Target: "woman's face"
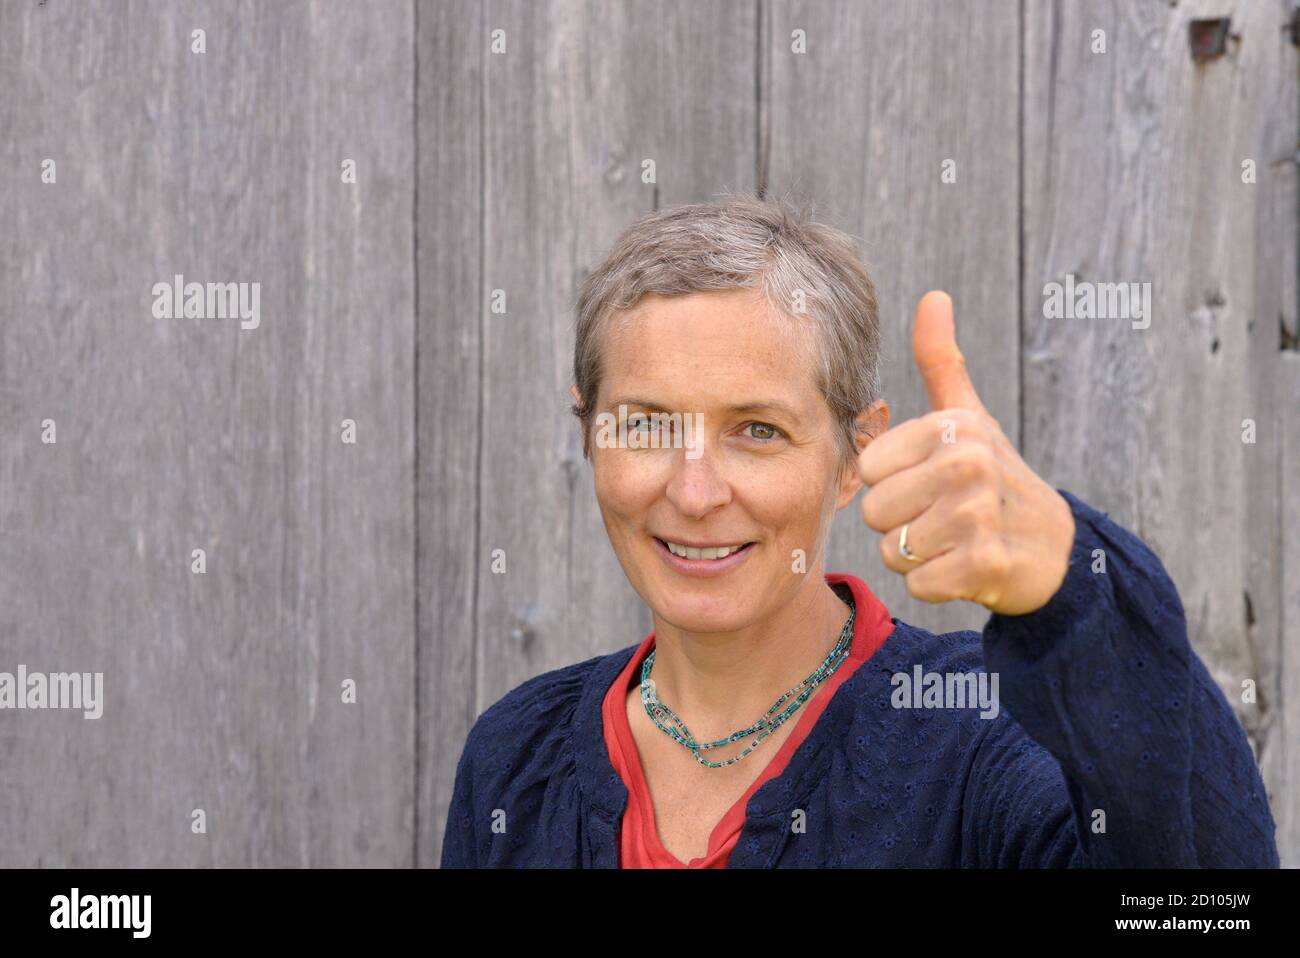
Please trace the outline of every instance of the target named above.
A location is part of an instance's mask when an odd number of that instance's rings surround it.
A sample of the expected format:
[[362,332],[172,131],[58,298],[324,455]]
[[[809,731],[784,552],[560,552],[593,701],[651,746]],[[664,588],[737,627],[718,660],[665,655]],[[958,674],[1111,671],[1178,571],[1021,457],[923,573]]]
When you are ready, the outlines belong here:
[[[850,502],[861,484],[854,468],[843,469],[831,411],[815,385],[812,356],[778,330],[758,290],[740,289],[672,297],[646,296],[638,303],[625,328],[610,324],[604,345],[602,383],[595,410],[625,421],[627,432],[657,437],[659,449],[599,442],[602,431],[594,426],[591,445],[596,495],[613,548],[631,584],[660,618],[687,632],[733,631],[760,620],[792,600],[800,588],[823,582],[821,561],[824,539],[835,511]],[[676,413],[703,426],[692,435],[652,426],[649,413]],[[667,546],[745,547],[723,558],[677,557]],[[882,402],[873,407],[872,430],[887,427],[888,409]]]

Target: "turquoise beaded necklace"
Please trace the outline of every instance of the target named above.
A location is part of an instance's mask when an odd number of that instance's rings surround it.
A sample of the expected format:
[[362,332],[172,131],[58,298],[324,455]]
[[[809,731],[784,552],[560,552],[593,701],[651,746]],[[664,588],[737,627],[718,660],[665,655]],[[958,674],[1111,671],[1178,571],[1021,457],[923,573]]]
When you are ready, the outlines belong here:
[[[850,615],[841,632],[838,642],[821,665],[798,685],[782,695],[759,721],[749,728],[737,731],[718,741],[707,743],[696,742],[686,725],[670,708],[658,699],[656,691],[650,678],[656,650],[652,650],[643,664],[640,689],[643,703],[651,720],[663,731],[692,752],[699,763],[709,768],[720,768],[736,763],[752,752],[759,744],[792,716],[812,694],[819,684],[834,674],[849,654],[854,629],[855,607],[850,602]],[[722,762],[710,762],[701,755],[702,750],[728,745],[754,734],[755,740],[736,756]],[[669,727],[660,721],[660,714],[667,715],[681,730]],[[779,707],[794,695],[794,700],[779,716],[772,717]]]

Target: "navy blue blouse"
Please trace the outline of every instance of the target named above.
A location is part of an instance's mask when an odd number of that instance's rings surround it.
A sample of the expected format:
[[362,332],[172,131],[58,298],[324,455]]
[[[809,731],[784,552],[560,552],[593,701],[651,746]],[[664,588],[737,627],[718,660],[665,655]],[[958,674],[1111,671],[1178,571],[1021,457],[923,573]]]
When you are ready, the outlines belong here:
[[[1255,758],[1237,717],[1188,641],[1182,604],[1162,564],[1139,538],[1061,489],[1077,525],[1067,577],[1047,605],[1022,617],[992,614],[981,632],[966,630],[937,635],[898,620],[886,643],[840,687],[786,768],[752,795],[729,868],[818,867],[1279,867],[1274,823]],[[442,867],[618,867],[618,832],[628,795],[606,752],[600,711],[603,698],[640,643],[534,677],[511,691],[477,718],[458,764],[442,852]],[[995,717],[981,717],[981,708],[898,708],[894,675],[914,675],[917,665],[926,673],[997,673],[999,708]]]

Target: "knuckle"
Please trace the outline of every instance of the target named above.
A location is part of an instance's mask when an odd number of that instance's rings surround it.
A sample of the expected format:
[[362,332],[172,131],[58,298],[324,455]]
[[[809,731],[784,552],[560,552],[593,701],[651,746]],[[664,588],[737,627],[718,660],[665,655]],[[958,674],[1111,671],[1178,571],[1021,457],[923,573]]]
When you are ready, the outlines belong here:
[[872,528],[878,528],[879,514],[880,509],[879,502],[879,497],[874,495],[874,489],[873,492],[869,493],[863,497],[861,504],[861,511],[865,523]]
[[979,497],[969,497],[964,499],[953,508],[953,521],[957,528],[966,531],[977,530],[986,526],[988,517]]
[[905,582],[909,594],[918,599],[924,599],[923,586],[920,578],[916,571],[905,575]]
[[955,520],[965,528],[978,530],[982,529],[993,530],[999,528],[1001,506],[999,496],[993,493],[969,496],[954,508]]
[[968,411],[960,408],[949,408],[935,411],[926,415],[930,429],[938,436],[941,442],[951,443],[967,435],[971,422]]
[[916,599],[929,603],[937,603],[945,600],[946,596],[939,591],[929,577],[923,574],[923,569],[919,569],[908,574],[905,579],[909,593]]
[[982,418],[977,411],[964,408],[948,409],[948,417],[952,419],[965,434],[970,435],[983,427]]
[[966,443],[956,449],[948,458],[947,467],[950,477],[960,482],[970,483],[985,479],[992,474],[994,459],[988,447],[981,443]]
[[873,486],[878,479],[876,464],[878,455],[874,441],[857,456],[856,467],[859,475],[865,484]]
[[1009,573],[1010,561],[1006,551],[1000,542],[991,542],[983,545],[977,551],[975,564],[982,574],[981,579],[999,581]]

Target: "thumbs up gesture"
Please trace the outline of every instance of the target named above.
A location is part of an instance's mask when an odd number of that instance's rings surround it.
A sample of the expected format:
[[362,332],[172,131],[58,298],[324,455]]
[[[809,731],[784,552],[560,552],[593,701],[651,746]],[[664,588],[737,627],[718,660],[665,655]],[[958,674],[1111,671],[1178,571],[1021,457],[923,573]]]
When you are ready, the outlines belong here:
[[881,551],[886,566],[905,576],[909,593],[927,602],[967,599],[1006,615],[1023,615],[1044,606],[1064,582],[1075,531],[1073,514],[1064,498],[1029,468],[977,397],[956,342],[951,300],[945,292],[931,291],[918,304],[913,334],[913,357],[927,388],[931,412],[887,431],[861,451],[856,466],[869,491],[861,502],[866,525],[882,533]]

